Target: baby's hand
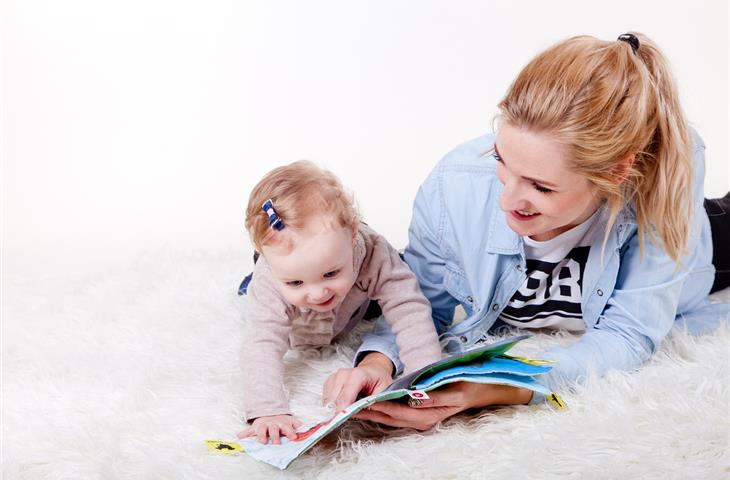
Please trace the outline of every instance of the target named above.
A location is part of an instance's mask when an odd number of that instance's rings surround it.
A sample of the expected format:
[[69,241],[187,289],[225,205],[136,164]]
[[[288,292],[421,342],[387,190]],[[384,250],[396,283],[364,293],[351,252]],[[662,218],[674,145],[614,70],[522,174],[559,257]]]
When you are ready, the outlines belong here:
[[293,441],[297,436],[296,429],[301,426],[302,422],[290,415],[274,415],[272,416],[265,416],[256,418],[253,422],[251,426],[236,434],[238,438],[243,438],[252,436],[256,436],[259,442],[266,444],[270,437],[273,444],[280,444],[280,435],[281,433],[289,439]]

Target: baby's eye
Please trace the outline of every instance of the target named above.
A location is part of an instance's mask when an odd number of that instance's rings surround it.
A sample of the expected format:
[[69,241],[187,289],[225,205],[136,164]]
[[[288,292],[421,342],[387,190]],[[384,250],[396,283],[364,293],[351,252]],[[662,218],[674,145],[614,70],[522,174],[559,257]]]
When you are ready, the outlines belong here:
[[335,277],[340,273],[340,269],[336,270],[335,270],[325,273],[323,276],[326,278],[331,278]]
[[286,284],[287,286],[296,288],[297,287],[301,286],[303,283],[302,281],[296,280],[294,281],[287,281]]

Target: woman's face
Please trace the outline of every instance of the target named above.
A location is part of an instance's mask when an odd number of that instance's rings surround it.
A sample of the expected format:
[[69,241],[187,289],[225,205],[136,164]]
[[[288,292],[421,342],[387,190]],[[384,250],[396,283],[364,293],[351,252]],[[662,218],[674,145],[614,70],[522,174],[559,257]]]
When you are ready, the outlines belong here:
[[566,161],[567,156],[564,147],[545,134],[532,132],[503,123],[497,135],[495,146],[495,153],[498,160],[497,176],[504,186],[499,205],[506,215],[508,224],[517,234],[539,241],[548,240],[587,220],[597,209],[602,201],[595,186],[584,177],[569,170]]

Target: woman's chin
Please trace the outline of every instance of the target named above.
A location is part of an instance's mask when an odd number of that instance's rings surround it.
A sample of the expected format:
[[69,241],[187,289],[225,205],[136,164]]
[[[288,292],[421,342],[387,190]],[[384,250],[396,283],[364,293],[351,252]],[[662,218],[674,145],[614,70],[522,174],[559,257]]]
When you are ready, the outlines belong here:
[[509,227],[517,234],[521,236],[529,236],[537,234],[537,229],[531,226],[528,227],[524,222],[520,222],[509,217],[507,222]]

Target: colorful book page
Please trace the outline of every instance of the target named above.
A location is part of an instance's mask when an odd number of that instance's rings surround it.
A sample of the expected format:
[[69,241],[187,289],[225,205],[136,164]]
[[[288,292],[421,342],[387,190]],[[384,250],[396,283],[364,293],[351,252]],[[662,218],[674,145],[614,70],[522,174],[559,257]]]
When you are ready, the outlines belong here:
[[409,395],[414,390],[431,391],[449,383],[464,381],[477,383],[509,385],[528,389],[548,395],[552,393],[534,379],[532,375],[540,375],[549,371],[552,367],[529,359],[517,359],[507,356],[501,357],[506,351],[530,335],[525,335],[505,340],[444,359],[398,380],[387,389],[379,393],[358,400],[342,411],[323,421],[309,424],[299,428],[296,441],[281,437],[281,444],[261,444],[253,436],[239,441],[249,456],[284,470],[290,463],[326,435],[334,430],[357,412],[377,402],[393,400]]

